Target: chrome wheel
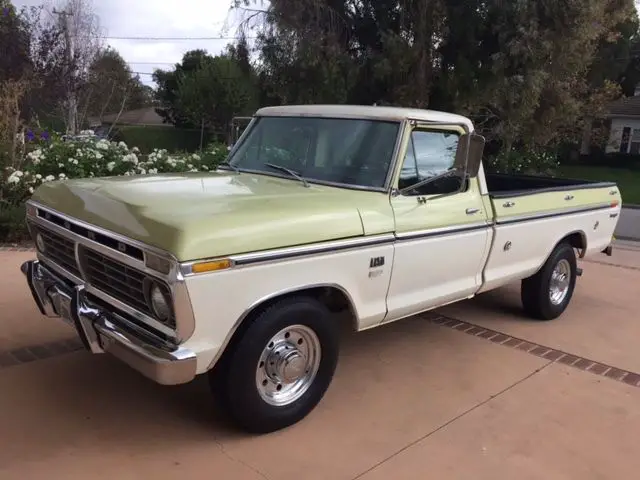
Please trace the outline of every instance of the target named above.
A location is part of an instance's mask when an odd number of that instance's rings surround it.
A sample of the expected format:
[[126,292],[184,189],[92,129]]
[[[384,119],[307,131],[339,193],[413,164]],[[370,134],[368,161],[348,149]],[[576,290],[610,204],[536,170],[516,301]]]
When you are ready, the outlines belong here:
[[274,406],[282,406],[290,404],[298,399],[309,389],[315,378],[319,368],[321,356],[321,348],[319,338],[313,330],[303,325],[292,325],[283,329],[273,336],[262,352],[256,370],[256,385],[261,398],[267,403]]
[[556,265],[552,272],[549,287],[549,296],[550,300],[553,305],[560,305],[565,299],[569,291],[571,276],[571,266],[568,260],[562,258]]

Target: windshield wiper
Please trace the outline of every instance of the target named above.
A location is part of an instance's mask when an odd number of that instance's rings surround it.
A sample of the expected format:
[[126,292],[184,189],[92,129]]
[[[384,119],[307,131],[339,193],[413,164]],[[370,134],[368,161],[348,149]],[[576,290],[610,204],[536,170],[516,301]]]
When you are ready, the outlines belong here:
[[221,166],[226,166],[228,167],[237,173],[241,173],[240,172],[239,168],[233,165],[229,162],[227,161],[223,161],[218,164],[216,168],[220,167]]
[[279,170],[288,173],[292,176],[299,180],[303,183],[305,187],[309,187],[309,185],[307,181],[297,172],[286,167],[280,165],[269,163],[265,163],[264,165],[273,169]]

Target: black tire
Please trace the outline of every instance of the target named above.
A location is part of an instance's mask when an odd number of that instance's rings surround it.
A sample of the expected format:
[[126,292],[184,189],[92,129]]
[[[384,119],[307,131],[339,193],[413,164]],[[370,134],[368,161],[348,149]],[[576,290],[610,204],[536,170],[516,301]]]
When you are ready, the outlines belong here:
[[[575,251],[571,245],[563,242],[557,245],[543,266],[536,274],[523,280],[521,286],[521,299],[525,313],[533,319],[545,321],[556,319],[565,311],[573,295],[577,276],[577,264]],[[569,268],[568,289],[564,298],[557,302],[552,301],[550,287],[553,271],[561,263]]]
[[[301,420],[309,414],[322,399],[332,380],[337,364],[339,349],[339,325],[329,310],[322,303],[311,297],[297,296],[281,300],[258,312],[243,331],[240,338],[230,346],[231,350],[226,352],[219,367],[209,373],[211,386],[220,406],[224,408],[234,422],[245,430],[252,433],[269,433],[289,426]],[[320,357],[316,375],[310,383],[306,391],[298,398],[286,405],[273,405],[264,400],[258,389],[256,374],[263,351],[276,334],[286,328],[295,325],[300,325],[309,329],[315,334],[320,346]]]

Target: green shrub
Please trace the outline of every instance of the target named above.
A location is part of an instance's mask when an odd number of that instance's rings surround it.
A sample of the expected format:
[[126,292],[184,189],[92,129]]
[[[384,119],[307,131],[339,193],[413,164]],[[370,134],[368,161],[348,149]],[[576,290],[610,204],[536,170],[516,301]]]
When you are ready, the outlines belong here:
[[512,151],[508,153],[503,152],[495,156],[488,159],[487,168],[490,172],[511,174],[542,175],[552,175],[559,168],[559,163],[556,155],[546,151],[528,151],[524,152],[516,151]]
[[[148,126],[123,126],[115,128],[111,136],[114,141],[118,142],[122,141],[129,145],[135,145],[139,148],[141,153],[146,154],[150,153],[155,149],[166,150],[170,152],[175,152],[182,151],[192,153],[200,151],[200,140],[201,132],[197,130],[180,129],[172,126],[162,127]],[[204,132],[203,139],[203,144],[206,145],[214,141],[216,137],[208,132]]]
[[575,165],[595,166],[613,168],[636,170],[640,170],[640,155],[636,155],[616,153],[606,153],[600,150],[595,150],[588,155],[580,155]]
[[0,242],[5,243],[17,243],[22,241],[28,237],[28,233],[25,221],[25,207],[24,203],[13,204],[6,201],[0,201]]

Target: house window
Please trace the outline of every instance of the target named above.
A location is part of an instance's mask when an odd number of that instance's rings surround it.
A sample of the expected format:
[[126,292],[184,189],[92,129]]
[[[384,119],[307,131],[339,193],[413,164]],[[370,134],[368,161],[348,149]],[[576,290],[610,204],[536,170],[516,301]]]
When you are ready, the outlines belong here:
[[631,128],[627,127],[624,127],[622,131],[621,143],[620,148],[620,153],[628,153]]
[[636,155],[640,153],[640,129],[633,129],[630,145],[629,153],[632,154]]
[[622,131],[622,135],[620,147],[620,153],[637,155],[640,154],[640,128],[624,127]]

